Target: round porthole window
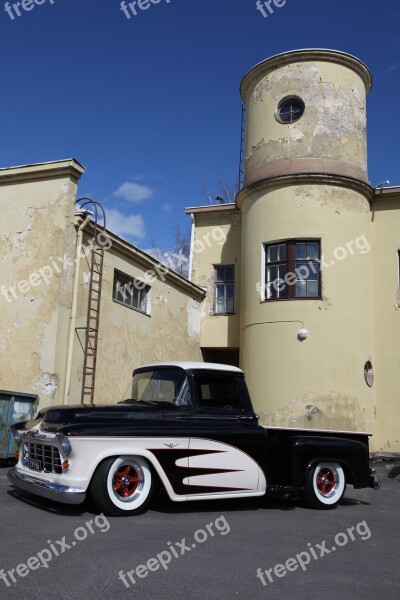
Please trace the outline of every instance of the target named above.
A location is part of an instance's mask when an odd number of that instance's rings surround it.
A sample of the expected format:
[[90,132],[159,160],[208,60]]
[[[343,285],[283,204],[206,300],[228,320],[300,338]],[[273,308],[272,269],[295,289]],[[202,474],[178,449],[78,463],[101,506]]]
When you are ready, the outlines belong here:
[[374,382],[374,376],[372,364],[370,361],[367,361],[364,366],[364,374],[365,380],[368,386],[371,388]]
[[298,97],[287,97],[280,101],[278,106],[276,115],[277,119],[280,123],[286,124],[290,124],[295,122],[301,118],[303,114],[305,109],[305,105],[303,101]]

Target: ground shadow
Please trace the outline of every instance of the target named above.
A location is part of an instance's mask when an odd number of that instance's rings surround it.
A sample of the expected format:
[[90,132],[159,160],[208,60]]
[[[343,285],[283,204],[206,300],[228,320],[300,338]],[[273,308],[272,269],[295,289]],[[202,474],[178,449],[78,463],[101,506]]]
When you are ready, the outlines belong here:
[[12,489],[7,490],[7,494],[16,500],[45,512],[67,516],[82,515],[88,513],[96,515],[100,512],[96,509],[90,499],[86,499],[82,504],[74,505],[63,504],[37,496],[25,491]]
[[400,465],[395,465],[390,469],[388,473],[388,477],[392,479],[395,479],[400,476]]

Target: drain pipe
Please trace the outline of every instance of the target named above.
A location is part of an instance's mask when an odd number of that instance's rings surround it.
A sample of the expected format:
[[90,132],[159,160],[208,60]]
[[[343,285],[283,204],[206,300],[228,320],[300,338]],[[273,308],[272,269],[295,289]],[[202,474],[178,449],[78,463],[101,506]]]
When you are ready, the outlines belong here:
[[91,215],[89,213],[78,228],[77,237],[77,241],[75,257],[75,266],[73,286],[73,291],[70,323],[68,343],[68,347],[66,369],[65,383],[64,400],[64,404],[68,403],[69,390],[70,386],[72,369],[73,351],[76,321],[76,317],[78,301],[80,266],[80,258],[79,253],[82,243],[84,229],[91,219]]
[[191,231],[190,252],[189,264],[188,273],[188,277],[189,281],[192,281],[193,259],[194,247],[195,225],[195,220],[194,215],[195,214],[191,213]]

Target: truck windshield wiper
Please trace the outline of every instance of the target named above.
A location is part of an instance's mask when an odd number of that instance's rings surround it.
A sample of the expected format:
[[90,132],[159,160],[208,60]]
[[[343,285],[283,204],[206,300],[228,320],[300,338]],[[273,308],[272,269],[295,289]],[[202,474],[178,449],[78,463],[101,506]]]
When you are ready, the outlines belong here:
[[130,398],[132,399],[126,399],[122,401],[119,401],[118,404],[119,404],[140,403],[152,405],[159,404],[166,404],[170,406],[175,406],[174,404],[168,401],[158,400],[149,400]]
[[134,402],[138,402],[138,400],[134,398],[127,398],[129,399],[122,400],[117,403],[118,404],[126,404]]

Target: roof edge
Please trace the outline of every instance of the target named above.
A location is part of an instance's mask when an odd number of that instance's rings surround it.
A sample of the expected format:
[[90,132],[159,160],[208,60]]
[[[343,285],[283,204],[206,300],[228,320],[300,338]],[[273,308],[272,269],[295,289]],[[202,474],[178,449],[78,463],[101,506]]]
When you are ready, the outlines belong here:
[[32,181],[65,177],[70,177],[76,181],[78,181],[85,171],[85,167],[80,162],[73,158],[61,160],[15,166],[0,168],[0,184],[6,184]]
[[[105,230],[112,242],[112,246],[116,246],[120,252],[129,258],[134,259],[143,266],[148,269],[155,270],[159,275],[161,271],[163,277],[172,284],[189,294],[195,299],[200,301],[203,300],[206,294],[205,290],[192,282],[185,277],[167,267],[165,264],[161,263],[151,256],[129,242],[119,237],[108,229]],[[79,214],[75,216],[76,224],[80,225],[84,220],[83,216]],[[85,226],[85,230],[89,229],[93,229],[93,222],[91,221]],[[101,228],[102,232],[105,229]]]
[[240,92],[243,102],[245,102],[246,93],[250,82],[257,73],[272,71],[285,65],[296,62],[316,61],[331,62],[345,66],[352,69],[360,76],[364,83],[367,94],[372,86],[372,74],[368,67],[358,58],[348,53],[342,51],[327,49],[305,49],[293,50],[278,54],[264,60],[252,67],[243,78],[240,85]]

